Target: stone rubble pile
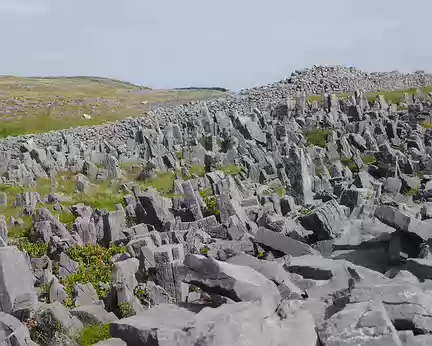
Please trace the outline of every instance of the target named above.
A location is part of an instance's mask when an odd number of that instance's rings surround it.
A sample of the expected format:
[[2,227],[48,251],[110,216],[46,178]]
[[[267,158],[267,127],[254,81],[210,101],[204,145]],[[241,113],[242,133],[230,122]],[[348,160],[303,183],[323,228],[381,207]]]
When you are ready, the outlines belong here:
[[[432,116],[432,95],[405,96],[403,111],[379,96],[370,104],[364,93],[358,91],[345,102],[333,94],[325,95],[322,104],[306,102],[304,94],[298,94],[294,103],[286,96],[270,100],[264,108],[261,103],[229,107],[232,100],[203,102],[177,109],[161,109],[147,122],[137,119],[92,130],[86,135],[77,135],[82,129],[5,140],[0,155],[0,182],[31,187],[40,178],[54,177],[61,171],[75,172],[77,191],[87,191],[94,180],[115,181],[125,175],[121,164],[142,164],[138,176],[149,177],[168,171],[175,172],[174,194],[167,196],[154,188],[142,189],[132,181],[122,185],[125,206],[118,205],[115,211],[93,209],[83,205],[68,206],[64,196],[31,192],[16,195],[0,192],[0,206],[11,200],[33,219],[30,239],[48,244],[48,253],[33,259],[17,248],[8,231],[17,220],[0,218],[0,345],[36,345],[29,337],[35,323],[49,345],[76,345],[73,336],[88,325],[110,323],[111,338],[97,345],[193,345],[356,346],[415,346],[432,344],[432,170],[432,130],[420,124]],[[91,283],[76,283],[73,308],[66,307],[68,298],[61,280],[77,272],[78,264],[67,255],[68,249],[88,244],[125,246],[128,252],[114,256],[107,298],[100,298]],[[333,86],[333,79],[324,75],[330,68],[318,67],[296,75],[301,87],[317,88],[307,81],[323,78],[323,85],[347,90],[354,79],[342,68],[334,68],[346,77]],[[402,84],[395,74],[382,75],[384,80],[353,70],[360,86],[384,88]],[[69,209],[77,217],[70,230],[46,208],[40,207],[42,202],[56,204],[57,209]],[[40,287],[48,287],[47,301],[37,301]],[[202,176],[192,173],[195,166],[204,166],[206,174]],[[417,75],[410,75],[402,86],[413,86]],[[129,306],[131,316],[125,317],[120,309]]]
[[290,77],[267,86],[263,86],[246,90],[241,93],[246,94],[255,94],[264,93],[277,94],[279,90],[292,91],[302,90],[310,94],[320,94],[324,92],[350,92],[354,90],[371,91],[390,91],[400,89],[416,88],[420,86],[426,86],[431,85],[432,79],[432,75],[419,71],[412,73],[402,73],[397,71],[387,72],[374,72],[370,73],[364,72],[354,67],[313,65],[313,67],[294,71]]

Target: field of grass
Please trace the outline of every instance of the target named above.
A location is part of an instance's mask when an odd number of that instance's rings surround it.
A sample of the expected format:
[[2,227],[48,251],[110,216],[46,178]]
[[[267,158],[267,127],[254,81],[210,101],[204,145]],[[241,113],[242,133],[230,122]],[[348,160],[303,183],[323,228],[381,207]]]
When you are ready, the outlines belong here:
[[[410,89],[401,89],[393,91],[387,91],[367,92],[366,94],[369,101],[374,101],[377,95],[383,95],[386,100],[392,103],[397,104],[403,101],[404,93],[407,93],[413,95],[417,94],[417,88],[412,88]],[[348,92],[346,93],[337,93],[338,98],[345,99],[349,98],[354,92]],[[308,97],[309,101],[315,101],[320,102],[323,96],[320,95],[312,95]],[[424,94],[427,94],[428,92],[432,92],[432,86],[430,87],[421,88]]]
[[[153,90],[127,83],[109,79],[90,77],[76,77],[30,78],[6,76],[0,78],[0,137],[14,136],[32,133],[38,133],[85,125],[94,125],[123,119],[129,117],[141,116],[150,110],[152,106],[166,102],[177,103],[213,97],[223,96],[225,92],[214,90]],[[87,114],[92,118],[85,119]]]

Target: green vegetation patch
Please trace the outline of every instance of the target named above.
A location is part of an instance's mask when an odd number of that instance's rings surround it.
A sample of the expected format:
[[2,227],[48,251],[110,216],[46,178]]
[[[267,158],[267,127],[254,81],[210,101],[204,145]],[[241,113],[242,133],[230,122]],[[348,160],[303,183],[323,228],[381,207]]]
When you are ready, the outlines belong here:
[[189,173],[192,175],[197,175],[199,177],[204,177],[206,173],[205,166],[203,165],[192,165],[190,169],[189,168]]
[[225,165],[219,169],[227,175],[235,175],[239,174],[242,170],[241,166],[236,165],[232,164],[233,165]]
[[131,303],[127,302],[121,302],[123,303],[119,303],[118,308],[119,306],[120,315],[123,317],[121,318],[126,318],[134,315],[134,312]]
[[220,211],[218,202],[217,197],[213,195],[211,191],[207,190],[200,191],[200,193],[203,200],[206,205],[205,210],[205,215],[207,216],[216,215],[214,216],[220,215]]
[[327,140],[328,137],[330,133],[330,129],[321,129],[317,128],[310,131],[305,134],[305,135],[307,139],[307,145],[312,146],[310,145],[318,146],[323,148],[326,146]]
[[91,283],[97,291],[99,297],[103,299],[107,296],[108,292],[107,287],[110,287],[110,278],[112,267],[111,259],[113,255],[124,253],[127,251],[124,247],[114,246],[107,248],[97,245],[92,245],[88,244],[83,246],[75,246],[68,249],[67,254],[72,260],[77,261],[80,265],[79,270],[61,281],[65,288],[68,298],[64,304],[69,307],[75,306],[73,301],[75,284],[80,283],[82,284]]
[[425,120],[421,122],[420,125],[425,128],[430,129],[432,128],[432,121],[429,121]]
[[419,194],[420,190],[420,187],[418,187],[410,189],[406,192],[405,193],[406,196],[410,196],[413,197]]
[[103,325],[93,325],[85,327],[82,331],[79,340],[79,345],[82,346],[90,346],[95,344],[101,341],[111,338],[110,328],[110,324],[105,324]]
[[28,238],[23,238],[18,240],[17,240],[16,244],[19,250],[22,251],[26,251],[32,259],[33,258],[39,258],[43,256],[47,253],[48,249],[48,244],[39,241],[37,242],[32,243]]
[[350,159],[345,158],[347,159],[342,159],[341,162],[344,166],[349,168],[353,173],[358,173],[359,171],[358,167],[354,160],[355,159],[350,158]]
[[361,158],[364,164],[367,165],[371,165],[376,163],[377,162],[377,158],[373,155],[365,155],[361,156]]
[[176,178],[175,173],[173,172],[160,172],[156,174],[154,178],[142,182],[138,182],[140,186],[144,189],[146,189],[150,187],[152,187],[158,191],[162,194],[172,194],[174,191],[174,182]]

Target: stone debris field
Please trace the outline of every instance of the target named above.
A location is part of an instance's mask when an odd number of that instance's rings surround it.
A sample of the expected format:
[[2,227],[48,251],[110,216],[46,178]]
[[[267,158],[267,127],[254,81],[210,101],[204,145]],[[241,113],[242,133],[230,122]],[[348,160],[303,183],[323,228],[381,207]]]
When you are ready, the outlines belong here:
[[222,97],[154,108],[142,117],[135,117],[112,123],[0,139],[0,346],[112,345],[157,346],[432,346],[432,151],[432,76],[421,71],[413,73],[366,73],[353,68],[314,65],[271,85],[249,89]]

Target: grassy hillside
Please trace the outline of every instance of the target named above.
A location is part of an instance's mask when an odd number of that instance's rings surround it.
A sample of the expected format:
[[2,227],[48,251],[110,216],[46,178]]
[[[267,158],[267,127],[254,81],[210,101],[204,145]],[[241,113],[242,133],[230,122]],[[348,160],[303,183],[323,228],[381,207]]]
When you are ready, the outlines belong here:
[[127,117],[142,116],[150,109],[152,105],[168,102],[184,102],[216,96],[221,96],[225,93],[217,90],[154,90],[129,83],[105,78],[93,77],[34,77],[30,78],[6,76],[0,78],[0,137],[14,136],[23,134],[44,132],[83,125],[94,125],[123,119]]

